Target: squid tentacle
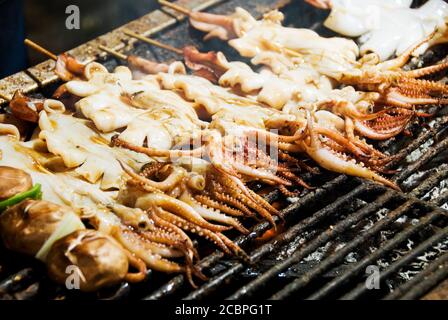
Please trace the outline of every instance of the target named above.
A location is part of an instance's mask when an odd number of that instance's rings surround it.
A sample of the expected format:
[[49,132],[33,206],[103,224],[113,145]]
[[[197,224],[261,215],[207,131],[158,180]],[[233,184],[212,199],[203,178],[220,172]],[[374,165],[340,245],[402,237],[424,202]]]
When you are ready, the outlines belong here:
[[188,236],[182,229],[166,220],[160,218],[153,212],[161,209],[153,207],[153,211],[147,211],[149,217],[153,220],[156,225],[157,226],[164,230],[171,232],[177,235],[177,237],[183,241],[187,247],[193,254],[195,258],[199,259],[199,255],[196,249],[193,244],[192,240]]
[[196,201],[197,201],[203,205],[205,205],[209,207],[214,208],[235,217],[242,217],[245,215],[241,210],[233,208],[229,206],[224,203],[211,199],[209,196],[205,195],[195,195],[194,197]]
[[124,246],[128,250],[135,254],[138,258],[144,261],[146,265],[152,269],[168,273],[179,273],[185,271],[184,267],[176,263],[163,258],[159,255],[155,254],[146,248],[145,247],[143,242],[140,237],[136,234],[128,230],[121,230],[114,233],[114,236],[120,244]]
[[285,186],[281,185],[279,186],[279,190],[285,197],[289,197],[292,198],[296,197],[300,195],[300,191],[299,190],[295,191],[291,191],[286,188]]
[[234,180],[230,178],[232,177],[223,175],[219,177],[220,181],[219,181],[222,186],[227,189],[232,196],[241,201],[246,205],[255,210],[259,214],[266,219],[275,227],[276,225],[271,214],[264,206],[259,204],[258,201],[265,202],[265,200],[260,197],[261,199],[256,200],[253,196],[254,192],[244,186],[244,192]]
[[186,191],[181,195],[180,200],[181,200],[187,203],[195,209],[203,218],[225,224],[233,227],[237,230],[244,234],[248,234],[249,232],[239,221],[220,212],[206,207],[202,205],[194,199],[192,195],[187,191]]
[[228,230],[231,228],[219,225],[212,224],[207,221],[189,205],[181,201],[160,193],[151,193],[153,194],[148,194],[141,197],[136,201],[135,206],[141,209],[146,210],[151,207],[155,206],[174,213],[199,226],[212,231],[217,232]]
[[136,152],[144,154],[150,157],[166,157],[171,159],[175,158],[179,158],[187,156],[200,158],[203,153],[203,146],[196,149],[190,150],[163,150],[138,146],[131,143],[125,141],[119,138],[119,135],[116,135],[111,138],[111,145],[115,147],[121,147]]
[[218,233],[213,232],[207,229],[202,228],[192,223],[169,212],[162,209],[156,213],[160,218],[170,222],[176,225],[186,231],[189,232],[195,233],[204,238],[212,242],[227,254],[231,255],[231,252],[221,238],[217,236]]
[[379,182],[396,190],[400,190],[396,184],[367,168],[354,160],[343,154],[335,152],[323,146],[320,141],[318,133],[314,130],[312,117],[308,111],[307,117],[308,125],[308,132],[310,136],[309,143],[303,142],[303,146],[307,152],[307,154],[324,168],[335,172],[346,173]]
[[217,200],[232,206],[236,208],[242,212],[247,216],[249,217],[253,217],[255,216],[253,212],[241,201],[227,194],[225,194],[217,192],[213,192],[212,194],[213,198]]

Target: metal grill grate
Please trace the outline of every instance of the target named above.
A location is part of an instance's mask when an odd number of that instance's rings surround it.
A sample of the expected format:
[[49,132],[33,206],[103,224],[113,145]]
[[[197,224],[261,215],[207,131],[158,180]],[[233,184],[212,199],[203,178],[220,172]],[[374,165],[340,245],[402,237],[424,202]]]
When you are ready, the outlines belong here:
[[[389,169],[402,169],[392,178],[403,187],[404,193],[397,192],[364,180],[325,172],[308,177],[316,189],[306,191],[292,203],[285,201],[276,190],[266,196],[270,202],[279,201],[288,204],[275,219],[281,225],[283,231],[269,241],[260,244],[259,238],[271,227],[266,221],[252,226],[250,235],[237,237],[235,241],[247,251],[252,261],[251,265],[226,257],[220,251],[210,252],[199,264],[209,280],[193,291],[183,275],[169,276],[156,273],[150,274],[146,282],[135,285],[123,284],[117,288],[96,294],[84,294],[68,292],[46,280],[44,268],[37,263],[2,251],[0,257],[0,297],[22,299],[169,299],[177,298],[194,299],[221,298],[237,299],[252,298],[271,298],[276,299],[296,297],[311,299],[336,298],[348,299],[369,298],[382,299],[419,298],[447,277],[448,241],[448,191],[447,136],[448,116],[439,115],[433,122],[412,127],[413,137],[400,137],[379,145],[382,149],[397,156]],[[232,60],[237,58],[234,52],[219,42],[205,43],[200,40],[200,34],[190,29],[186,23],[179,23],[156,35],[159,40],[178,47],[193,44],[205,50],[222,49]],[[297,26],[311,26],[325,14],[314,11],[304,14],[309,8],[299,0],[285,8],[287,21]],[[257,16],[271,8],[271,1],[261,0],[248,2],[235,0],[221,3],[213,8],[213,12],[228,13],[240,4]],[[165,61],[179,57],[145,44],[135,43],[131,51],[147,58]],[[379,290],[368,290],[365,284],[366,268],[371,265],[379,266],[381,279]],[[118,62],[106,57],[104,63],[112,69]],[[287,1],[279,1],[276,6],[284,5]]]

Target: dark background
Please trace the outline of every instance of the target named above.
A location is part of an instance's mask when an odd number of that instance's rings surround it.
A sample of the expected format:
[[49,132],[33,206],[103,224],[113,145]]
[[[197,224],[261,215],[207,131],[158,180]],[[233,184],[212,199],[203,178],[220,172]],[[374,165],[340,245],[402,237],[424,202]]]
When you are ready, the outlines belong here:
[[[0,0],[0,79],[8,75],[24,69],[28,65],[34,65],[46,59],[45,57],[30,50],[25,51],[22,45],[24,34],[31,39],[56,53],[66,51],[139,17],[148,13],[158,7],[157,0]],[[80,30],[66,30],[65,21],[68,15],[64,12],[69,5],[76,5],[80,8],[81,24]]]

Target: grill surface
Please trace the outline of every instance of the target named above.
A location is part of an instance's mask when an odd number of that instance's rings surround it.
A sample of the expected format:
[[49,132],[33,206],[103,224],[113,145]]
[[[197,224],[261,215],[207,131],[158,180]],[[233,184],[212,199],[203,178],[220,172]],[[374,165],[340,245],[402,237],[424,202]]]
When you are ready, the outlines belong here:
[[[123,284],[117,288],[94,294],[81,294],[55,285],[46,278],[44,267],[35,261],[0,249],[0,297],[6,299],[176,299],[180,298],[193,299],[220,298],[238,299],[251,298],[296,298],[319,299],[327,298],[358,299],[419,299],[448,277],[448,129],[448,117],[446,108],[431,120],[421,120],[410,127],[413,136],[401,136],[378,145],[381,150],[398,156],[389,167],[398,171],[392,178],[404,189],[403,194],[360,179],[325,172],[305,177],[317,189],[305,191],[296,199],[283,199],[276,190],[266,195],[270,202],[281,202],[284,206],[280,216],[275,218],[281,232],[265,241],[260,238],[270,227],[266,221],[252,226],[250,234],[234,239],[250,255],[252,264],[248,265],[205,247],[200,265],[209,280],[193,291],[183,275],[171,276],[152,272],[146,281],[137,285]],[[204,50],[222,50],[232,59],[240,59],[229,47],[216,40],[205,44],[201,39],[201,34],[189,28],[187,23],[161,19],[165,29],[154,37],[163,42],[179,47],[192,44]],[[317,23],[323,20],[325,12],[314,10],[300,1],[296,1],[284,8],[287,23],[297,27],[311,27],[325,34],[330,34]],[[229,13],[239,4],[257,16],[272,8],[286,5],[287,1],[237,1],[197,1],[202,5],[220,2],[210,10],[219,13]],[[167,61],[180,58],[169,52],[140,43],[133,43],[134,47],[117,44],[116,38],[114,44],[104,43],[154,60]],[[53,76],[43,79],[43,72],[38,77],[33,67],[26,76],[39,82],[28,89],[33,90],[40,85],[44,94],[51,91],[56,81]],[[378,289],[368,289],[366,283],[368,266],[376,266],[380,273],[380,285]],[[427,53],[423,60],[437,59],[445,55],[436,51]],[[102,62],[111,69],[119,61],[106,57]],[[147,34],[160,31],[161,27],[154,27]],[[142,20],[133,25],[144,24]],[[30,84],[28,77],[24,84]]]

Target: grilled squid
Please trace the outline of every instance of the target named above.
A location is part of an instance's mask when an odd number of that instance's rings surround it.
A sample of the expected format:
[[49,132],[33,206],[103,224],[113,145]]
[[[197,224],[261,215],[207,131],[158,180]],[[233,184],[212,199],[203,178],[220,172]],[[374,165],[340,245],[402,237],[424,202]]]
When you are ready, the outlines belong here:
[[30,122],[37,123],[39,119],[39,112],[44,111],[51,113],[55,112],[60,113],[65,111],[65,105],[59,101],[50,99],[43,99],[31,98],[22,94],[20,91],[17,91],[10,102],[9,107],[13,115],[18,119],[24,120]]
[[[357,91],[349,85],[341,90],[334,89],[330,79],[319,74],[316,70],[302,66],[293,70],[277,75],[265,69],[258,73],[243,62],[229,62],[221,52],[216,52],[201,53],[192,47],[185,47],[184,52],[187,65],[194,70],[198,75],[213,79],[221,85],[241,90],[248,95],[255,96],[257,101],[288,113],[295,112],[298,106],[307,109],[314,108],[328,110],[339,116],[346,117],[348,122],[353,122],[357,133],[365,137],[377,140],[389,138],[400,133],[415,114],[409,107],[402,102],[398,107],[399,93],[392,93],[385,99],[377,92],[363,92]],[[441,100],[427,98],[414,103],[437,103]],[[381,132],[382,122],[388,125],[387,132]],[[436,69],[442,69],[441,65]],[[347,134],[351,139],[351,133]],[[372,112],[374,108],[378,110]],[[386,121],[389,117],[390,121]]]
[[307,116],[308,120],[308,125],[309,139],[302,142],[302,146],[308,152],[306,153],[323,167],[329,170],[361,177],[381,183],[397,190],[400,190],[397,185],[369,169],[365,167],[363,163],[360,163],[346,154],[336,152],[327,147],[321,140],[321,138],[315,130],[314,127],[314,121],[309,112]]
[[[304,63],[308,63],[322,73],[328,76],[335,72],[350,68],[352,61],[356,60],[359,50],[355,42],[342,38],[327,38],[321,37],[315,32],[309,29],[302,29],[283,27],[281,23],[285,17],[278,11],[272,11],[264,15],[263,19],[256,21],[248,12],[241,8],[237,8],[234,15],[226,17],[233,21],[232,26],[235,32],[227,32],[234,37],[220,38],[229,41],[229,45],[236,49],[242,56],[252,58],[252,63],[268,65],[275,73],[281,73],[286,68],[291,69]],[[194,22],[199,19],[212,25],[217,19],[212,19],[217,16],[204,13],[201,17],[197,14],[189,20],[195,28],[204,31],[209,31]],[[249,24],[241,23],[240,20],[252,20]],[[215,36],[209,33],[208,37]],[[242,30],[240,25],[245,26]]]
[[[224,109],[228,109],[229,117],[234,118],[238,107],[245,115],[241,122],[247,121],[264,124],[258,118],[260,107],[251,106],[254,102],[230,93],[217,86],[212,87],[203,79],[195,77],[190,78],[175,68],[168,73],[145,77],[140,80],[131,80],[129,72],[121,69],[109,74],[97,75],[89,81],[70,81],[66,86],[73,94],[85,96],[76,104],[85,116],[93,120],[98,129],[106,132],[121,127],[126,128],[112,140],[113,145],[123,147],[153,157],[167,157],[171,160],[183,156],[209,159],[213,166],[239,179],[239,174],[262,180],[271,184],[278,183],[289,185],[288,181],[268,172],[265,168],[250,168],[247,164],[233,161],[233,153],[238,152],[236,148],[243,148],[248,135],[274,138],[286,143],[298,139],[296,135],[284,136],[266,132],[262,130],[255,130],[248,127],[243,131],[225,132],[222,126],[212,124],[214,130],[206,129],[211,125],[203,120],[213,116],[221,120]],[[193,91],[187,94],[189,101],[172,91],[177,84],[182,85],[182,81],[198,82],[198,89],[206,89],[224,97],[215,101],[204,93]],[[280,119],[289,117],[264,109],[264,119],[271,115],[271,123],[281,123]],[[106,121],[119,116],[119,122]],[[233,102],[242,104],[242,107],[232,106]],[[227,143],[233,139],[237,145]],[[228,101],[226,106],[222,104],[226,98]],[[193,89],[190,84],[184,89]],[[229,165],[222,160],[229,160]]]
[[331,13],[324,23],[326,27],[340,34],[351,37],[359,37],[361,55],[372,52],[378,55],[381,60],[386,60],[395,54],[400,55],[413,44],[421,41],[437,29],[437,33],[432,42],[424,45],[414,54],[418,55],[425,51],[429,45],[444,41],[443,37],[446,32],[446,22],[448,18],[448,6],[443,0],[430,0],[418,8],[410,8],[412,1],[408,0],[379,0],[357,1],[331,0],[322,1],[306,0],[311,4],[323,9],[331,9]]
[[[303,131],[306,126],[305,114],[300,109],[294,108],[280,112],[276,110],[258,105],[249,98],[236,95],[212,84],[205,79],[185,75],[173,74],[159,74],[162,86],[173,89],[182,90],[187,98],[203,105],[205,110],[213,117],[209,128],[218,128],[224,135],[237,136],[243,136],[254,135],[262,139],[267,144],[272,143],[278,150],[292,153],[305,152],[298,142],[304,139]],[[368,134],[369,125],[363,122],[374,119],[385,112],[374,115],[369,119],[365,112],[361,112],[354,104],[364,95],[364,99],[370,95],[357,93],[351,87],[336,94],[336,91],[332,91],[333,98],[328,100],[331,106],[334,100],[341,94],[343,98],[354,101],[338,111],[347,116],[360,116],[354,119],[353,126],[349,121],[346,125],[344,120],[336,117],[328,118],[322,112],[316,113],[316,117],[321,117],[321,121],[315,128],[328,139],[328,143],[339,151],[348,152],[365,161],[367,157],[382,158],[387,158],[359,139],[354,136],[355,130]],[[397,122],[395,131],[390,128],[395,134],[399,133],[410,118],[408,114],[401,122]],[[289,132],[290,136],[279,134],[272,134],[266,133],[271,129],[275,129],[285,133]],[[371,103],[365,102],[363,108],[366,109]],[[336,106],[332,106],[332,111],[336,111]],[[384,160],[378,159],[380,164]],[[377,161],[372,159],[373,164]],[[381,139],[379,133],[377,138]]]
[[[193,266],[193,259],[198,257],[197,253],[190,238],[175,225],[170,224],[162,219],[150,218],[147,213],[137,208],[126,207],[114,200],[116,196],[114,191],[102,191],[98,184],[91,184],[76,178],[66,173],[52,173],[45,167],[40,154],[37,150],[29,149],[22,142],[10,141],[10,138],[0,137],[6,141],[1,141],[0,146],[3,156],[2,163],[18,163],[25,171],[31,175],[34,181],[42,184],[43,196],[44,200],[37,201],[29,199],[10,207],[0,216],[1,224],[1,234],[7,247],[13,250],[35,256],[42,261],[46,261],[48,253],[54,242],[75,230],[85,229],[78,214],[86,217],[95,228],[104,234],[116,239],[132,252],[129,256],[132,261],[132,265],[139,270],[139,276],[132,277],[137,281],[144,280],[146,273],[146,264],[153,269],[169,272],[187,272],[190,280],[193,273],[204,278]],[[186,263],[185,267],[167,259],[185,257]],[[137,251],[143,256],[141,260],[137,255]],[[128,242],[129,237],[134,240]],[[54,201],[49,203],[47,199]],[[39,166],[37,171],[35,166]]]
[[95,62],[86,64],[80,63],[76,58],[71,55],[67,53],[63,53],[57,57],[55,72],[63,81],[67,81],[72,80],[77,78],[81,78],[90,79],[95,72],[100,71],[104,71],[107,69],[102,65]]
[[280,110],[286,106],[292,106],[303,105],[315,102],[328,94],[332,90],[333,85],[329,79],[320,75],[315,69],[304,67],[294,70],[286,71],[279,76],[265,68],[260,72],[256,72],[248,65],[242,62],[236,61],[229,62],[222,52],[212,52],[202,53],[193,47],[185,47],[184,54],[186,63],[196,74],[218,83],[222,86],[241,90],[248,95],[255,96],[257,101],[265,104]]
[[[328,107],[337,114],[347,118],[349,123],[353,122],[358,133],[366,137],[376,139],[386,139],[403,131],[406,125],[416,116],[427,116],[413,110],[435,105],[446,105],[448,101],[444,97],[448,91],[445,84],[424,78],[448,68],[445,60],[435,65],[408,71],[402,69],[412,56],[420,52],[437,39],[438,32],[428,27],[424,34],[406,43],[404,49],[397,51],[401,54],[394,59],[382,61],[378,54],[366,54],[358,60],[358,49],[353,41],[341,38],[326,39],[307,29],[293,29],[280,26],[281,15],[273,12],[254,24],[256,26],[230,40],[229,44],[237,49],[241,55],[252,58],[252,63],[266,65],[277,77],[277,82],[272,82],[272,75],[256,74],[240,63],[229,63],[220,54],[200,54],[190,49],[187,58],[193,68],[200,69],[213,70],[224,85],[239,86],[246,92],[251,88],[255,89],[259,99],[272,106],[282,106],[288,99],[297,100],[297,93],[301,92],[300,87],[307,93],[306,86],[301,85],[300,78],[291,77],[292,74],[300,74],[311,68],[321,76],[320,81],[325,78],[337,84],[349,85],[370,95],[367,99],[354,103],[348,99],[340,100],[333,90],[320,90],[317,95],[317,105]],[[421,10],[437,9],[440,15],[446,6],[431,0]],[[277,93],[275,100],[265,98],[264,91]],[[368,104],[374,112],[362,112],[362,105]],[[405,28],[397,27],[398,32],[402,32]],[[208,19],[209,15],[204,15],[204,19]],[[261,32],[265,26],[265,32]]]

